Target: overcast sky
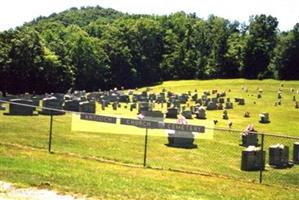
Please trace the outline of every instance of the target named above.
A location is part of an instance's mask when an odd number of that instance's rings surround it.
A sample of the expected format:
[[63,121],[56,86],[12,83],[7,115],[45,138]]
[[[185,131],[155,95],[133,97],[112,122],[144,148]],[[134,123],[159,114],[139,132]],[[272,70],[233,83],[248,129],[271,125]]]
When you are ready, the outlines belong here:
[[237,20],[240,22],[248,22],[249,16],[257,14],[264,14],[271,15],[278,18],[279,24],[279,30],[290,30],[298,22],[299,24],[299,0],[217,0],[3,0],[0,4],[0,31],[19,26],[39,16],[47,16],[55,12],[57,13],[72,7],[91,6],[98,5],[105,8],[112,8],[124,12],[139,14],[169,14],[178,11],[184,11],[187,13],[197,13],[197,16],[206,19],[211,14],[213,14],[231,20]]

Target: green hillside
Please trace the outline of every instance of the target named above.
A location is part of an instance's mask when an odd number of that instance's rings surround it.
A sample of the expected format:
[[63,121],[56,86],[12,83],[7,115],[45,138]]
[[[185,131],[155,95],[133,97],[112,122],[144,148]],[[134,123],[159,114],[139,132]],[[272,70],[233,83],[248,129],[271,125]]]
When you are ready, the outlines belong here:
[[99,89],[105,90],[118,87],[132,88],[156,84],[169,80],[181,80],[227,78],[265,79],[270,78],[282,80],[298,80],[299,23],[295,24],[293,29],[287,32],[280,32],[277,27],[279,22],[275,16],[262,14],[253,16],[249,19],[249,24],[242,24],[236,21],[231,21],[218,16],[211,15],[208,19],[202,19],[194,14],[179,12],[168,15],[155,16],[149,15],[132,15],[119,12],[112,9],[106,9],[98,7],[74,8],[45,17],[40,17],[17,28],[0,32],[0,91],[11,93],[25,93],[65,92],[71,88],[80,90],[95,91]]

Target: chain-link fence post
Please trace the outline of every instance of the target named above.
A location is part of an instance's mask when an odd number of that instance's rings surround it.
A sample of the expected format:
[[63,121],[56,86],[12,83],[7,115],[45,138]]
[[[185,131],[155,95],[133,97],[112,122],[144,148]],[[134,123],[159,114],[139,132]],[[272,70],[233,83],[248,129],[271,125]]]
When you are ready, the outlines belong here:
[[145,167],[146,166],[147,156],[147,148],[148,134],[148,128],[146,128],[145,138],[144,151],[144,159],[143,166]]
[[48,152],[51,153],[52,153],[51,149],[52,143],[52,134],[53,120],[53,115],[51,110],[50,121],[50,126],[49,133],[48,148]]
[[265,160],[265,156],[266,156],[264,152],[264,135],[262,132],[261,137],[261,151],[260,170],[259,183],[262,183],[263,177],[263,172],[265,165],[264,166]]

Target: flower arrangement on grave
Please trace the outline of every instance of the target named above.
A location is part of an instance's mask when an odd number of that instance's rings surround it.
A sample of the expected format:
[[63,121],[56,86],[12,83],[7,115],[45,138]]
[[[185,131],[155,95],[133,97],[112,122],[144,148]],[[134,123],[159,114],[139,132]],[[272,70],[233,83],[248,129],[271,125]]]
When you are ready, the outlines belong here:
[[245,128],[244,132],[241,133],[242,136],[244,136],[252,134],[258,131],[256,130],[255,130],[254,126],[251,124],[250,124]]
[[138,116],[137,114],[137,119],[142,120],[144,120],[145,116],[144,118],[144,115],[140,114]]
[[179,124],[188,124],[187,120],[186,119],[183,115],[179,115],[176,123]]

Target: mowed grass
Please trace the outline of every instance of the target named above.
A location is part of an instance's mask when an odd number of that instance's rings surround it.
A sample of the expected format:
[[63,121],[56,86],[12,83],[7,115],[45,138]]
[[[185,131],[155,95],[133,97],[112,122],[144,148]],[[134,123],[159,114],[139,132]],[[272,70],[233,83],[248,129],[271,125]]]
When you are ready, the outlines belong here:
[[51,189],[55,189],[64,193],[72,193],[80,196],[84,195],[96,199],[298,199],[299,195],[298,189],[249,183],[220,177],[206,176],[157,170],[127,167],[88,160],[84,160],[57,154],[51,154],[41,151],[33,151],[29,149],[21,149],[2,146],[0,147],[1,163],[0,177],[6,181],[14,182],[23,187],[29,186],[44,187]]
[[[162,171],[112,165],[92,161],[88,161],[59,154],[59,152],[69,152],[84,156],[94,157],[142,166],[144,153],[144,136],[145,130],[134,127],[96,123],[95,127],[89,128],[94,125],[81,124],[70,114],[54,117],[53,138],[53,150],[56,154],[48,155],[42,149],[47,150],[50,116],[34,116],[30,117],[14,116],[7,116],[0,114],[0,131],[1,143],[17,144],[41,149],[38,152],[1,146],[0,159],[0,179],[7,180],[28,185],[37,185],[43,182],[50,181],[53,188],[63,191],[72,191],[90,195],[98,198],[151,199],[159,198],[163,199],[210,199],[221,198],[232,199],[237,198],[252,199],[262,197],[267,192],[264,199],[283,197],[290,199],[295,198],[298,193],[299,181],[299,166],[291,168],[277,170],[267,166],[264,175],[264,182],[271,185],[267,186],[258,184],[259,172],[245,172],[240,170],[241,152],[244,148],[239,146],[240,140],[239,133],[224,131],[217,131],[206,133],[196,139],[197,148],[189,149],[171,148],[167,146],[167,134],[163,131],[149,130],[147,167],[166,169]],[[299,136],[299,110],[294,108],[293,95],[299,100],[299,96],[290,92],[290,88],[299,89],[299,81],[283,82],[282,105],[275,108],[274,104],[281,82],[272,80],[260,81],[238,80],[188,81],[172,81],[152,88],[154,92],[159,92],[164,88],[179,93],[196,90],[200,93],[205,90],[218,89],[219,92],[232,90],[226,94],[233,100],[234,97],[244,97],[246,102],[245,106],[234,105],[234,109],[229,111],[229,116],[234,128],[243,130],[247,124],[253,123],[259,131],[286,135]],[[208,111],[206,120],[189,120],[189,124],[196,124],[211,127],[211,121],[216,119],[220,122],[215,127],[227,127],[227,121],[222,119],[222,111]],[[136,110],[131,112],[123,106],[115,112],[110,107],[103,112],[98,106],[97,113],[102,114],[136,118]],[[290,159],[292,155],[292,144],[297,140],[269,137],[265,137],[265,147],[266,151],[270,144],[282,143],[290,147]],[[258,124],[258,114],[264,111],[270,113],[271,124]],[[212,177],[169,172],[167,169],[195,172],[201,174],[212,175]],[[261,100],[256,98],[256,87],[262,88],[263,92]],[[243,112],[250,111],[252,118],[243,118]],[[248,94],[242,91],[242,85],[249,89]],[[278,187],[282,196],[272,195],[277,193]],[[80,127],[79,131],[73,130],[74,126]],[[290,188],[281,190],[280,185]],[[259,188],[253,193],[250,188]],[[234,185],[240,185],[239,192]],[[208,134],[214,137],[203,137]],[[133,179],[130,173],[136,174]],[[103,176],[112,181],[107,181]],[[163,110],[167,109],[165,104]],[[156,104],[156,109],[160,108]],[[126,171],[130,171],[129,176]]]

